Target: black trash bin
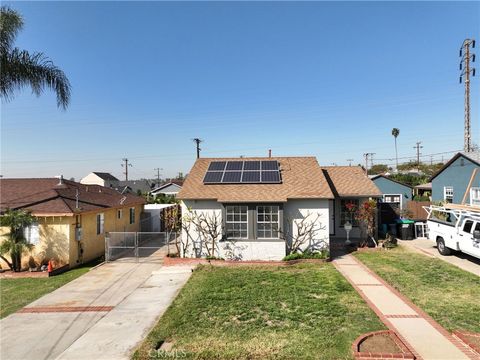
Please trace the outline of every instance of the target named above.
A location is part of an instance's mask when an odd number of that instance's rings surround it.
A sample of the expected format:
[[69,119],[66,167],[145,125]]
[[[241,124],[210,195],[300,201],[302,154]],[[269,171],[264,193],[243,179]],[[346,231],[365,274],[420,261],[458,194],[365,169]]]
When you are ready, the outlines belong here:
[[402,240],[412,240],[414,237],[414,221],[406,219],[401,219],[397,220],[397,237]]

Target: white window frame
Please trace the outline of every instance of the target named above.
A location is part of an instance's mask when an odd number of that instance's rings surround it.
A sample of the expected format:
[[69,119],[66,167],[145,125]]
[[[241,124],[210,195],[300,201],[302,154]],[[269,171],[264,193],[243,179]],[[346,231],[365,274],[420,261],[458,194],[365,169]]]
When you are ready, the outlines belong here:
[[[278,239],[279,239],[280,231],[280,206],[276,205],[260,205],[256,207],[256,238],[261,240]],[[258,236],[258,225],[261,224],[274,224],[273,220],[267,221],[259,221],[259,213],[258,209],[261,207],[271,207],[272,209],[276,207],[277,209],[277,236],[275,237],[262,237]],[[270,211],[269,215],[274,215],[275,213],[276,212]]]
[[131,207],[129,210],[129,224],[135,224],[136,219],[135,218],[135,207]]
[[[247,232],[246,237],[228,237],[227,235],[227,240],[232,239],[239,239],[244,240],[249,238],[249,211],[248,206],[244,205],[227,205],[225,208],[225,227],[227,227],[227,224],[246,224],[246,230]],[[240,220],[238,221],[235,220],[235,212],[233,209],[233,220],[228,220],[229,207],[230,208],[234,208],[236,207],[246,209],[246,221],[241,221],[242,210],[240,210]],[[226,228],[225,231],[227,232]]]
[[450,203],[453,203],[454,195],[454,190],[453,186],[445,186],[444,189],[444,201],[448,202],[449,198],[451,200]]
[[[472,187],[470,190],[470,205],[480,205],[480,187]],[[475,192],[477,196],[475,198],[474,196]]]
[[105,234],[104,233],[104,213],[98,213],[96,217],[96,223],[97,227],[96,231],[97,235]]
[[123,217],[123,209],[117,209],[117,219],[122,219]]
[[24,228],[23,232],[24,236],[28,243],[33,244],[31,245],[36,245],[40,242],[39,225],[38,223],[32,223],[31,225],[25,228]]
[[383,194],[383,195],[382,199],[383,203],[387,203],[394,204],[398,202],[388,202],[386,201],[386,197],[398,197],[399,199],[399,205],[401,209],[403,204],[402,194]]

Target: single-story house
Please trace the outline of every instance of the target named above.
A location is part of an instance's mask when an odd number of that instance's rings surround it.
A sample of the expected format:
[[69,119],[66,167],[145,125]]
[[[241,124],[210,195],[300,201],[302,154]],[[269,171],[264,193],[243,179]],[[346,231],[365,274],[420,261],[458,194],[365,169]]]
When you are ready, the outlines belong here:
[[114,187],[118,185],[119,179],[109,173],[105,172],[92,172],[80,180],[81,185],[82,184],[91,185],[97,185],[107,187]]
[[413,195],[413,190],[411,186],[395,180],[388,177],[382,174],[371,177],[371,179],[380,190],[382,194],[381,202],[388,204],[393,207],[391,208],[402,210],[407,209],[407,205],[409,201],[412,201]]
[[[145,203],[144,198],[129,194],[122,195],[113,189],[97,185],[87,185],[63,179],[49,178],[9,179],[0,179],[0,214],[9,209],[24,209],[30,211],[36,219],[36,223],[25,230],[25,234],[30,243],[34,245],[33,250],[22,259],[22,264],[27,264],[32,258],[38,265],[53,258],[59,264],[68,264],[73,267],[103,255],[105,250],[105,233],[117,231],[140,231],[140,217]],[[5,227],[0,227],[0,239],[8,233],[9,229]],[[1,262],[2,268],[7,268],[6,264]]]
[[160,185],[162,186],[157,187],[150,191],[150,195],[154,197],[161,194],[165,195],[170,196],[176,197],[182,188],[183,181],[182,183],[176,182],[169,182],[167,183]]
[[476,205],[480,205],[480,153],[458,153],[449,160],[430,180],[432,184],[432,201],[444,201],[448,203]]
[[[358,206],[368,198],[381,196],[380,192],[359,167],[320,167],[315,157],[278,157],[258,158],[198,158],[177,197],[181,202],[183,220],[182,239],[185,255],[189,257],[212,256],[248,260],[281,260],[295,244],[301,243],[300,248],[320,249],[329,246],[330,237],[345,237],[343,226],[347,220],[353,223],[352,238],[360,236],[359,225],[352,213],[348,211],[347,204],[352,203]],[[215,245],[210,241],[215,238]]]
[[142,179],[138,180],[118,181],[115,185],[111,186],[121,193],[130,193],[137,194],[142,193],[140,194],[149,193],[156,185],[150,181],[146,179]]

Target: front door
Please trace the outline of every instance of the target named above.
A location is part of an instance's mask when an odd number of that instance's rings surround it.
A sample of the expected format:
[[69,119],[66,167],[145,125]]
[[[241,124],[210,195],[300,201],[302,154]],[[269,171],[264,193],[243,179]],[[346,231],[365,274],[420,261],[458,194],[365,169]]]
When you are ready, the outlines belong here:
[[335,235],[335,200],[329,200],[329,234],[331,235]]

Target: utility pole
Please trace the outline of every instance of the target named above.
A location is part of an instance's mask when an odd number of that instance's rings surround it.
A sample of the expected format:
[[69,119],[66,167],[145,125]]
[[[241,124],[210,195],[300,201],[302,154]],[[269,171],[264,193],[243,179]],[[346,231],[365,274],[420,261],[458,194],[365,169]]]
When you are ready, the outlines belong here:
[[364,153],[363,155],[365,158],[365,172],[368,177],[368,163],[369,157],[373,156],[374,155],[376,154],[374,153]]
[[465,77],[465,93],[464,116],[464,151],[468,153],[472,151],[471,134],[470,109],[470,74],[475,77],[475,68],[470,68],[470,60],[475,63],[475,54],[471,53],[470,48],[475,48],[475,39],[465,39],[460,49],[459,55],[461,59],[460,65],[459,67],[461,71],[460,76],[460,83],[462,83],[462,77]]
[[352,163],[353,159],[347,159],[345,160],[349,162],[349,166],[352,166]]
[[417,145],[412,148],[416,149],[417,157],[417,170],[419,170],[420,160],[420,149],[424,147],[420,145],[422,143],[420,141],[416,142],[416,144]]
[[197,159],[201,158],[200,157],[200,150],[201,152],[200,144],[201,142],[202,144],[203,140],[199,138],[195,138],[192,140],[196,143]]
[[123,158],[122,160],[125,164],[120,165],[125,168],[125,171],[123,172],[125,175],[125,180],[128,181],[128,168],[129,166],[132,167],[132,165],[127,158]]
[[157,182],[157,186],[159,185],[160,181],[160,170],[163,170],[163,168],[156,168],[154,169],[156,172]]

